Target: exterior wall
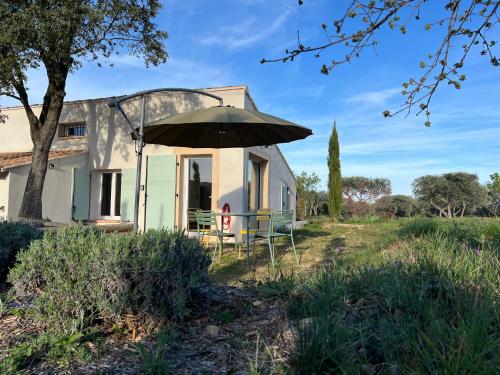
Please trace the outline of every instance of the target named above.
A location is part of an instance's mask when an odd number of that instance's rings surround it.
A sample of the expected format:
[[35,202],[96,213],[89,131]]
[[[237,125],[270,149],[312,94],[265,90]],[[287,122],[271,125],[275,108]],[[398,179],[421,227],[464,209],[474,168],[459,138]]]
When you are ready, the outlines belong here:
[[[287,186],[289,189],[289,209],[296,211],[296,185],[295,178],[289,166],[277,145],[267,147],[253,147],[248,149],[245,158],[245,168],[244,177],[245,185],[248,177],[246,165],[251,154],[268,161],[267,170],[264,176],[263,206],[266,208],[277,209],[281,209],[281,186]],[[250,110],[257,110],[255,103],[247,92],[245,98],[244,108]],[[246,194],[245,201],[246,203]]]
[[[60,123],[85,121],[87,129],[87,137],[61,138],[56,134],[51,150],[74,149],[88,150],[88,156],[72,157],[52,161],[56,167],[48,171],[43,198],[44,211],[43,216],[59,222],[71,222],[71,205],[72,167],[88,167],[92,172],[91,187],[90,220],[97,220],[100,216],[100,173],[104,171],[117,171],[136,168],[135,145],[130,136],[131,131],[120,113],[108,107],[111,98],[69,102],[65,104],[60,119]],[[177,177],[176,224],[180,227],[185,222],[183,204],[184,160],[190,155],[212,155],[212,209],[219,212],[224,203],[229,203],[232,212],[246,211],[247,194],[246,189],[249,152],[269,161],[264,183],[265,189],[264,203],[266,207],[280,209],[281,185],[287,185],[291,190],[290,208],[295,210],[295,180],[286,162],[276,146],[245,149],[197,149],[175,148],[148,144],[144,149],[141,179],[141,184],[145,185],[147,169],[147,157],[151,155],[177,155]],[[217,99],[190,93],[160,93],[149,96],[146,105],[146,123],[174,114],[209,106],[218,105]],[[30,151],[32,147],[27,119],[23,109],[19,107],[1,109],[8,117],[7,123],[2,125],[0,141],[0,152]],[[19,211],[29,166],[22,166],[11,169],[9,180],[9,200],[8,213],[10,217],[16,217]],[[206,91],[222,97],[225,105],[256,110],[255,105],[244,86],[208,89]],[[124,109],[133,124],[139,124],[141,109],[141,100],[137,99],[123,104]],[[146,189],[140,191],[139,225],[142,227],[144,223]],[[237,230],[241,224],[241,219],[233,217],[233,229]],[[0,184],[0,198],[3,190]],[[39,111],[40,107],[34,107]]]
[[[293,174],[277,146],[274,145],[269,147],[256,147],[248,148],[245,157],[245,167],[249,159],[256,158],[267,161],[266,170],[261,178],[263,179],[263,198],[262,207],[276,210],[281,209],[281,186],[287,186],[289,189],[289,209],[296,210],[296,184]],[[244,173],[245,186],[248,178],[248,172],[246,167]],[[245,194],[245,203],[247,198]]]
[[[76,167],[85,168],[88,164],[88,155],[83,154],[74,156],[51,160],[50,163],[54,164],[54,168],[47,171],[42,198],[43,206],[43,218],[47,218],[54,222],[65,223],[72,222],[72,170]],[[10,169],[9,174],[9,196],[8,217],[17,219],[21,205],[24,191],[30,166],[26,165]]]
[[0,172],[0,218],[5,217],[7,217],[8,213],[9,193],[9,176],[8,172]]

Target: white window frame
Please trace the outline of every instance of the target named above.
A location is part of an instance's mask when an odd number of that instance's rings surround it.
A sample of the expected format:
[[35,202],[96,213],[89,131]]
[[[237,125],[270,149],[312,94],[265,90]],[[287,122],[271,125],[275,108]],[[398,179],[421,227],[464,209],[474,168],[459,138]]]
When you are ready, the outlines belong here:
[[212,172],[211,170],[212,178],[212,192],[211,199],[213,199],[213,185],[214,181],[213,170],[213,164],[214,160],[212,156],[200,155],[201,156],[194,155],[184,156],[183,160],[184,164],[183,169],[184,169],[184,173],[182,181],[182,193],[183,197],[182,202],[182,216],[183,228],[188,228],[188,217],[187,212],[189,201],[188,203],[189,195],[189,165],[191,159],[210,159],[212,164]]
[[[283,206],[284,201],[286,203],[286,210],[290,210],[290,189],[287,184],[282,184],[280,187],[280,208],[282,211],[285,210],[285,209]],[[286,197],[282,196],[284,195],[283,193],[284,189],[282,188],[286,188]]]
[[117,220],[121,219],[121,215],[102,215],[101,212],[102,207],[103,183],[103,178],[104,174],[108,173],[112,173],[111,187],[110,212],[115,213],[116,186],[116,177],[118,173],[122,174],[122,179],[123,177],[122,170],[103,170],[99,172],[99,191],[98,214],[98,219],[107,220]]

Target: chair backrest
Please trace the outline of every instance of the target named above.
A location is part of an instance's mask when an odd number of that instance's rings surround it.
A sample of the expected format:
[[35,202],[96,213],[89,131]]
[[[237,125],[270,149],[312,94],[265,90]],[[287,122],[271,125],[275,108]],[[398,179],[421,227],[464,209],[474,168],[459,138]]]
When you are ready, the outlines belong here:
[[255,217],[257,230],[261,228],[261,226],[265,228],[268,226],[271,219],[272,209],[266,208],[262,208],[257,211],[257,216]]
[[277,228],[286,228],[292,230],[293,224],[294,214],[293,210],[285,210],[281,211],[273,211],[271,215],[271,222],[270,224],[272,229]]
[[197,225],[198,230],[202,229],[206,229],[208,226],[209,230],[213,225],[217,230],[217,219],[215,213],[212,211],[207,211],[199,210],[195,212],[195,214]]
[[187,223],[188,229],[191,229],[192,225],[194,226],[198,224],[197,223],[196,212],[202,210],[198,208],[188,208],[187,211]]

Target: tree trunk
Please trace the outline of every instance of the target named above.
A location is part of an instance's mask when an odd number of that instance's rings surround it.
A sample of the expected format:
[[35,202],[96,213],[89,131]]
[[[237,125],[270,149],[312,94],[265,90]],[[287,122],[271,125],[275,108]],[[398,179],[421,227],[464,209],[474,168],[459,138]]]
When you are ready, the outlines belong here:
[[62,110],[65,94],[65,84],[68,71],[68,68],[64,66],[47,67],[47,71],[49,78],[49,82],[41,112],[38,118],[35,117],[25,95],[23,102],[30,124],[30,130],[32,141],[34,146],[32,152],[32,161],[23,197],[21,208],[18,217],[36,220],[42,220],[42,195],[48,163],[49,151],[58,126],[59,118]]
[[42,220],[42,197],[43,189],[48,163],[48,153],[49,147],[46,151],[43,146],[34,145],[32,156],[32,162],[29,173],[23,197],[23,199],[20,211],[19,216],[23,218],[27,218],[37,220]]

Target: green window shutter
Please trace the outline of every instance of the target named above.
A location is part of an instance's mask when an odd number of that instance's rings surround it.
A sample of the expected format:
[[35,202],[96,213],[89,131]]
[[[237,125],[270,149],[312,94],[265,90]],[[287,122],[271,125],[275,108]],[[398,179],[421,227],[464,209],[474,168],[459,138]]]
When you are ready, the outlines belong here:
[[156,156],[148,156],[147,163],[146,200],[146,221],[145,225],[146,229],[158,229],[164,227],[173,229],[175,224],[176,194],[176,159],[175,155],[161,155]]
[[73,186],[72,209],[72,217],[74,221],[83,220],[89,220],[90,208],[90,183],[91,175],[89,169],[77,168],[73,168]]
[[132,169],[122,169],[121,195],[121,207],[120,211],[121,215],[121,221],[128,222],[132,222],[134,218],[135,191],[136,181],[136,169],[132,168]]

